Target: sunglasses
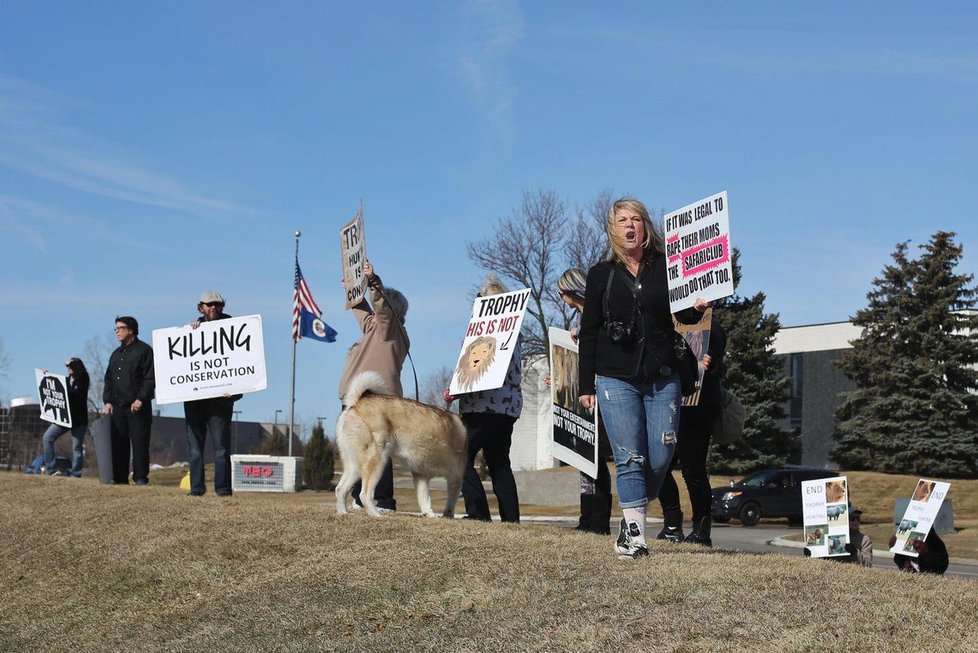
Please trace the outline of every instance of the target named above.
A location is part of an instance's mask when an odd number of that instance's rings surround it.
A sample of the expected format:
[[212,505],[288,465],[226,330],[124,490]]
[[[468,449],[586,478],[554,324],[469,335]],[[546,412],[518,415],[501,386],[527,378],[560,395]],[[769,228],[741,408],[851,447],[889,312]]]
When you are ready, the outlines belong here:
[[212,307],[222,307],[225,305],[221,302],[206,302],[202,304],[205,306]]

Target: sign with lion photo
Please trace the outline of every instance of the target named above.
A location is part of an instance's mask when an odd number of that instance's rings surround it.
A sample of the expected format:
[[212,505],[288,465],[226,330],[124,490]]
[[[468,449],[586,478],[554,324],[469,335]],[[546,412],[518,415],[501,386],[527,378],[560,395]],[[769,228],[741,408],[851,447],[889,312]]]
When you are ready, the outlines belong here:
[[517,342],[531,289],[525,289],[502,294],[475,298],[473,310],[450,386],[450,394],[457,395],[495,389],[502,386]]

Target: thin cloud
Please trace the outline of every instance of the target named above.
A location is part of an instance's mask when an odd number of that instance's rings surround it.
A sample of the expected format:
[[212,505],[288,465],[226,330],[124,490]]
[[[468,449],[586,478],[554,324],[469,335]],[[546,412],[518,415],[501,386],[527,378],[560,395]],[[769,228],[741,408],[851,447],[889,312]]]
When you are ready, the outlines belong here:
[[43,232],[29,225],[26,221],[19,217],[18,213],[15,211],[0,198],[0,233],[17,236],[26,241],[42,254],[48,254],[47,244]]
[[471,98],[484,123],[491,131],[507,133],[513,131],[514,114],[517,91],[516,85],[507,67],[509,57],[524,35],[525,25],[522,12],[515,0],[470,0],[461,7],[459,19],[450,49],[453,62],[454,73]]
[[58,207],[13,195],[0,194],[0,233],[8,234],[20,237],[41,253],[48,254],[47,238],[49,234],[63,235],[70,232],[94,235],[105,241],[109,241],[131,247],[140,247],[146,244],[126,236],[117,229],[113,229],[106,221],[93,218],[71,211],[66,211]]
[[63,99],[9,76],[0,75],[0,165],[83,192],[142,205],[174,209],[197,214],[220,212],[244,212],[244,208],[233,203],[196,192],[178,180],[150,169],[119,149],[62,123],[58,118],[59,106],[66,103]]

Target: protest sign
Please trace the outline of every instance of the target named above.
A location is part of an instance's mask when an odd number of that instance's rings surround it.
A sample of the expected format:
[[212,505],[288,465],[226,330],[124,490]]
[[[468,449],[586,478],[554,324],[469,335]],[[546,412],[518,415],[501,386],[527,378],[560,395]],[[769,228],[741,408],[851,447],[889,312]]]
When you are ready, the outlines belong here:
[[361,206],[355,218],[341,228],[340,233],[341,255],[343,267],[343,284],[346,291],[346,302],[345,307],[349,309],[363,301],[367,288],[367,279],[364,273],[364,265],[366,261],[365,246],[364,221]]
[[842,476],[802,482],[802,495],[805,543],[813,557],[828,557],[849,555],[845,548],[850,541],[848,506],[847,477]]
[[682,324],[674,318],[674,329],[685,338],[697,361],[698,376],[695,393],[682,398],[682,406],[697,406],[699,402],[701,389],[706,368],[702,358],[708,353],[711,330],[712,308],[706,310],[698,323],[691,325]]
[[933,525],[942,504],[946,497],[950,487],[950,483],[923,479],[919,479],[903,517],[897,526],[896,537],[896,543],[888,550],[892,552],[914,557],[918,556],[914,546],[915,541],[925,541]]
[[551,327],[549,331],[550,351],[551,393],[553,408],[553,431],[552,456],[578,469],[592,478],[597,478],[598,450],[597,408],[592,411],[584,408],[579,401],[579,364],[578,347],[568,331]]
[[266,374],[261,315],[248,316],[201,322],[196,330],[189,326],[155,329],[152,334],[156,385],[156,400],[159,405],[259,391],[266,388]]
[[503,294],[476,298],[473,310],[450,386],[451,394],[456,395],[498,388],[502,386],[520,331],[530,293],[530,288]]
[[692,306],[698,297],[710,302],[734,294],[728,215],[727,195],[724,191],[664,215],[667,264],[667,274],[670,308],[673,313]]
[[65,376],[54,374],[35,368],[35,377],[38,390],[38,396],[42,420],[71,429],[72,425],[67,392],[68,384]]

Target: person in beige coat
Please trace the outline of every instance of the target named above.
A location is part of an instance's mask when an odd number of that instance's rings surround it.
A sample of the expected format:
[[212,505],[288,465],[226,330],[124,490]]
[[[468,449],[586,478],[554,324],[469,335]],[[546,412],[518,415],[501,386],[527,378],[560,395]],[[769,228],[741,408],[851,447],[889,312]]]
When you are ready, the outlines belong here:
[[[339,397],[342,405],[344,396],[351,381],[362,372],[371,371],[378,373],[384,381],[391,394],[399,397],[404,396],[400,379],[402,366],[408,354],[410,343],[404,324],[409,303],[402,293],[392,288],[385,288],[379,276],[375,274],[372,264],[368,260],[364,265],[364,272],[368,281],[369,304],[365,299],[352,308],[363,335],[348,351],[339,387]],[[396,503],[393,493],[393,465],[389,461],[373,495],[380,512],[396,511]],[[351,490],[356,505],[361,505],[359,497],[362,483],[358,481]]]

